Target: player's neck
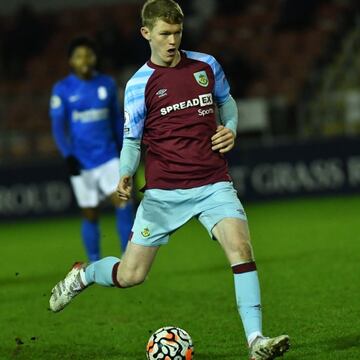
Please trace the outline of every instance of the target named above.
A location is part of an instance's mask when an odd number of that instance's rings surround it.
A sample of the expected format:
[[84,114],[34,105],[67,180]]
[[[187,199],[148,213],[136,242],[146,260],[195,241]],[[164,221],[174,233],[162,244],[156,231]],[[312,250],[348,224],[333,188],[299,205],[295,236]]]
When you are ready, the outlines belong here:
[[85,81],[90,80],[93,78],[95,73],[92,71],[93,72],[84,73],[80,73],[74,72],[74,75],[80,79]]
[[163,67],[174,67],[178,65],[178,64],[181,60],[181,55],[179,50],[178,50],[173,60],[169,63],[165,62],[160,58],[159,58],[153,54],[152,55],[150,59],[151,62],[155,65]]

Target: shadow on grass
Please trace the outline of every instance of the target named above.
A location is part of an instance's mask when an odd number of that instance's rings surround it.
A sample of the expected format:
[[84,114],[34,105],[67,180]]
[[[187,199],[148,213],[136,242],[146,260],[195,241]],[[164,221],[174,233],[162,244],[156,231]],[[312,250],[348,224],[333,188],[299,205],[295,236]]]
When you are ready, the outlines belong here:
[[57,281],[61,280],[66,274],[66,269],[61,272],[45,272],[42,274],[37,274],[35,275],[28,272],[19,272],[9,273],[7,277],[0,277],[0,287],[11,286],[17,286],[19,285],[36,283],[38,284],[47,283],[52,284]]
[[[331,337],[327,338],[320,341],[316,341],[316,348],[313,347],[313,343],[298,343],[290,349],[298,349],[301,353],[301,358],[316,359],[318,355],[322,358],[324,354],[332,354],[335,352],[339,352],[343,351],[346,352],[345,359],[348,353],[347,350],[356,348],[360,352],[360,334],[351,334],[343,336]],[[289,360],[292,359],[292,352],[290,351],[288,356]],[[353,359],[358,359],[358,356]]]
[[337,351],[346,350],[352,348],[359,348],[360,350],[360,334],[351,334],[353,335],[349,335],[333,338],[327,339],[326,342],[325,342],[329,350],[339,350]]

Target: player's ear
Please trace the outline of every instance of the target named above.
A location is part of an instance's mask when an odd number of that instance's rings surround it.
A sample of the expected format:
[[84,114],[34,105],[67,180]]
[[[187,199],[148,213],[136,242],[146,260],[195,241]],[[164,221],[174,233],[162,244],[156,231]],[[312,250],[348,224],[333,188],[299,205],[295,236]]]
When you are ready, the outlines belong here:
[[150,35],[150,31],[148,27],[141,27],[140,31],[142,35],[146,40],[150,41],[151,39]]

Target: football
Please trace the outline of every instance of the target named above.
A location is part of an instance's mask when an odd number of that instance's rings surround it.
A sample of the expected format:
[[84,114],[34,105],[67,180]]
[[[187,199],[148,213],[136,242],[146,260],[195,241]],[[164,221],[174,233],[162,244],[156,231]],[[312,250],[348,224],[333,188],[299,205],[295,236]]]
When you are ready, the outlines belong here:
[[192,340],[189,334],[184,330],[180,328],[172,326],[166,326],[168,327],[163,327],[157,330],[151,335],[147,344],[146,351],[147,359],[152,360],[156,360],[160,359],[165,360],[192,360],[193,358],[194,349]]

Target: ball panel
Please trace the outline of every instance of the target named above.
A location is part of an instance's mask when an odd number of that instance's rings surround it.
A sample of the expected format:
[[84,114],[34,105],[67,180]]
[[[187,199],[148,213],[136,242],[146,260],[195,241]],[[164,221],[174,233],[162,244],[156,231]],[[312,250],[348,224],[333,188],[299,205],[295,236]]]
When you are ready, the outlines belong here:
[[172,326],[167,326],[157,330],[151,335],[146,348],[146,355],[149,360],[192,360],[193,356],[193,345],[192,340],[189,334],[183,329]]

